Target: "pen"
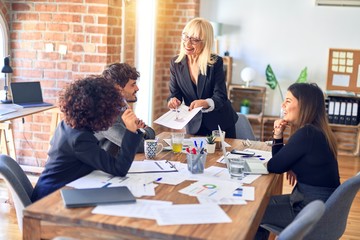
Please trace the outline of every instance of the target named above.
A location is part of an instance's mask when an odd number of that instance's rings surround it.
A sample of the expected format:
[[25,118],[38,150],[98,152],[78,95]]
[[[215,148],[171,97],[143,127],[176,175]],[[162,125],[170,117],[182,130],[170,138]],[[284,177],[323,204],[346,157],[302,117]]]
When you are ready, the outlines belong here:
[[106,184],[101,187],[104,188],[105,188],[111,185],[111,183],[106,183]]
[[144,187],[146,185],[152,184],[150,183],[161,181],[162,179],[162,177],[160,177],[155,180],[149,182],[145,184],[144,183]]

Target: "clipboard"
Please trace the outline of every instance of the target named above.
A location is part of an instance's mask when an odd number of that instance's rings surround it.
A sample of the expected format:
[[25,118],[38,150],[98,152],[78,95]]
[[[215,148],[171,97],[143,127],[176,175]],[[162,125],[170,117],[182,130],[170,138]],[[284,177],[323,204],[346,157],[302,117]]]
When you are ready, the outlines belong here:
[[173,172],[178,172],[174,164],[167,160],[162,160],[158,161],[154,160],[154,161],[149,160],[147,161],[133,161],[133,162],[128,172],[128,174],[148,173],[154,173]]

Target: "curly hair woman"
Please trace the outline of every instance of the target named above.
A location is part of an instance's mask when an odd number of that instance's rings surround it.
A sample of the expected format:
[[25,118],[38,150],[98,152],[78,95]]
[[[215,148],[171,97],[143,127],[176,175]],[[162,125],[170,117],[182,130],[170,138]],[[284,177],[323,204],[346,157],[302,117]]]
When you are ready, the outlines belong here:
[[45,169],[41,175],[34,189],[32,196],[33,202],[47,195],[64,186],[68,183],[86,175],[95,170],[100,170],[113,175],[120,176],[125,176],[129,169],[136,153],[137,146],[141,139],[141,135],[137,134],[137,123],[138,119],[131,109],[128,109],[123,113],[122,118],[127,129],[125,133],[121,148],[117,155],[113,157],[100,147],[94,133],[100,131],[108,129],[114,122],[119,114],[124,101],[113,81],[106,80],[105,78],[98,76],[91,76],[71,83],[65,90],[60,93],[59,102],[59,107],[64,116],[64,120],[59,124],[53,137],[50,143],[51,144]]

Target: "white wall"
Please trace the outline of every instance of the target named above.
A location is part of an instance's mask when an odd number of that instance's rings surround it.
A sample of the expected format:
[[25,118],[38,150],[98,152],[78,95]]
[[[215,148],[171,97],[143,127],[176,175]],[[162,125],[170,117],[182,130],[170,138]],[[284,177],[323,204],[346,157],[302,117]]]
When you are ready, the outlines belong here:
[[[300,72],[304,67],[308,67],[308,81],[317,82],[320,87],[325,90],[326,84],[328,57],[329,48],[360,49],[360,7],[330,7],[316,6],[314,0],[200,0],[200,16],[209,20],[222,23],[222,35],[219,39],[219,54],[223,55],[227,49],[234,60],[232,83],[241,83],[240,72],[244,67],[249,66],[255,69],[257,73],[256,78],[252,85],[266,86],[265,71],[267,64],[271,65],[282,88],[282,93],[286,94],[286,89],[291,83],[295,82]],[[272,115],[278,115],[281,98],[277,89],[273,90],[267,87],[268,99],[265,114]]]

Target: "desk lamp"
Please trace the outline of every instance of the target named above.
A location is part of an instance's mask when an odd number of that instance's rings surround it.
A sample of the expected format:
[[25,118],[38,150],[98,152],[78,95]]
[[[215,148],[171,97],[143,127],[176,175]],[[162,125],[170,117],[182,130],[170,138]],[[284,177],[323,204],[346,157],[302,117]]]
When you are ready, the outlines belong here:
[[12,100],[8,99],[9,91],[9,85],[8,74],[13,72],[13,70],[10,65],[10,61],[9,56],[4,58],[4,65],[1,72],[5,74],[5,85],[4,83],[5,99],[0,101],[2,102],[0,103],[12,103]]

